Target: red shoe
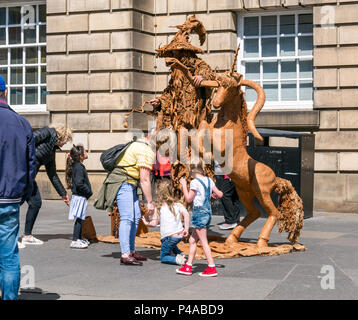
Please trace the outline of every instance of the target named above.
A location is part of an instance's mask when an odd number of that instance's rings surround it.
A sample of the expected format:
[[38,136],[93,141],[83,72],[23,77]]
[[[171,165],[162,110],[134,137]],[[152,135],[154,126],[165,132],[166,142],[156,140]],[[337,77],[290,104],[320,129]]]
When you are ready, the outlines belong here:
[[179,274],[188,275],[192,275],[192,266],[187,265],[187,263],[185,263],[184,266],[178,269],[176,269],[176,272]]
[[199,273],[199,276],[206,277],[213,277],[218,275],[215,265],[214,267],[210,267],[208,266],[203,272]]

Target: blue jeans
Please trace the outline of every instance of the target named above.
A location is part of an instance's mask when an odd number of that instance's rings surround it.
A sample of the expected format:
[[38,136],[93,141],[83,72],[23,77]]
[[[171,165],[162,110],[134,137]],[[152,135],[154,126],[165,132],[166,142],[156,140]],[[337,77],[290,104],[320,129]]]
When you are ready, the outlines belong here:
[[0,288],[3,300],[18,300],[18,292],[20,284],[20,277],[21,275],[19,257],[19,252],[17,244],[19,233],[19,216],[20,204],[6,204],[4,205],[0,205]]
[[121,250],[122,254],[129,254],[131,250],[135,250],[135,239],[138,225],[141,218],[141,213],[139,201],[137,193],[137,187],[132,184],[124,182],[118,190],[116,198],[118,209],[120,216],[120,223],[119,234]]
[[[161,240],[161,247],[160,258],[162,263],[173,264],[177,265],[176,261],[176,257],[177,254],[181,254],[182,252],[177,246],[177,244],[183,239],[180,237],[171,237],[169,236],[162,239]],[[176,255],[172,257],[172,255],[173,252]]]

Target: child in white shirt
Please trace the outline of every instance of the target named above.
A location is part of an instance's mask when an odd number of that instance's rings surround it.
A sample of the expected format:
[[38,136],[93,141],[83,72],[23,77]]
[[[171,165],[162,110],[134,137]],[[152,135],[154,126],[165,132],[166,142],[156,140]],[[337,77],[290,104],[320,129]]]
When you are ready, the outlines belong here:
[[[148,222],[145,216],[142,219],[145,224],[151,227],[157,226],[160,220],[161,244],[162,242],[160,258],[162,263],[179,265],[183,265],[186,261],[185,257],[181,250],[177,246],[178,243],[182,241],[182,238],[188,235],[190,215],[183,205],[174,198],[174,192],[171,180],[165,179],[158,182],[155,193],[156,197],[155,206],[155,211],[150,222]],[[184,219],[184,228],[181,219],[182,215]]]

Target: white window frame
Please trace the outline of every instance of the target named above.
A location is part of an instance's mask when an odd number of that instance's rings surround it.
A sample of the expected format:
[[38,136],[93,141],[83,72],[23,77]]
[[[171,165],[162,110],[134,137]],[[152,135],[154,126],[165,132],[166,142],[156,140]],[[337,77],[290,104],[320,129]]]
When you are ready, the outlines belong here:
[[[14,110],[18,112],[46,112],[47,110],[46,103],[41,105],[41,88],[46,86],[46,77],[45,79],[45,83],[41,83],[41,68],[46,67],[46,63],[41,63],[41,48],[46,47],[46,42],[40,42],[40,26],[48,24],[45,22],[39,22],[39,5],[46,5],[46,1],[43,0],[39,1],[8,2],[0,5],[1,8],[6,8],[6,25],[1,25],[1,28],[6,28],[6,40],[7,44],[3,45],[0,45],[0,49],[22,48],[22,64],[11,64],[11,50],[8,50],[8,58],[7,65],[0,65],[0,68],[7,68],[8,76],[8,80],[6,85],[8,90],[8,99],[9,103]],[[20,24],[13,24],[9,25],[9,7],[21,7],[27,5],[36,6],[36,22],[33,24],[29,24],[21,22]],[[9,44],[9,27],[21,27],[21,42],[24,42],[24,26],[35,26],[36,30],[36,42],[25,44],[26,43],[18,44]],[[11,67],[20,67],[25,69],[22,75],[23,79],[22,84],[10,84],[11,75],[10,70]],[[38,104],[25,104],[26,94],[26,87],[37,87],[38,97]],[[11,103],[10,94],[12,87],[18,88],[22,88],[23,92],[22,96],[23,102],[21,105],[15,105]],[[38,61],[37,63],[33,64],[26,63],[25,56],[26,47],[37,47]],[[26,67],[37,67],[37,72],[38,82],[34,84],[26,84]]]
[[[313,71],[312,74],[312,78],[299,78],[299,61],[301,61],[313,59],[313,55],[301,56],[298,55],[298,37],[301,33],[298,33],[298,14],[313,14],[313,9],[300,9],[296,10],[269,10],[262,12],[239,13],[237,16],[238,34],[238,44],[240,44],[239,58],[237,64],[237,71],[245,76],[246,72],[245,67],[245,62],[254,61],[260,61],[260,83],[278,81],[279,85],[278,90],[279,98],[281,95],[280,79],[281,75],[280,61],[288,60],[289,61],[296,60],[297,70],[296,78],[289,79],[285,79],[285,81],[296,81],[297,98],[299,95],[299,80],[304,81],[313,81]],[[276,57],[264,57],[244,58],[244,47],[243,43],[244,39],[257,38],[259,39],[259,51],[261,57],[261,40],[265,38],[272,38],[275,36],[269,35],[261,36],[261,19],[259,19],[259,35],[251,37],[249,36],[244,36],[244,17],[269,16],[274,15],[279,17],[283,15],[295,15],[295,33],[284,35],[288,37],[295,37],[295,56],[277,57],[278,65],[278,79],[263,80],[263,65],[262,61],[266,60],[272,62]],[[266,101],[263,109],[266,110],[313,110],[313,97],[312,100],[302,101]],[[277,52],[278,52],[280,40],[280,35],[278,31],[280,26],[280,17],[277,20]],[[251,109],[255,102],[247,102],[248,108]],[[311,33],[304,33],[305,36],[313,36],[313,32]],[[245,92],[245,87],[242,88]],[[313,44],[313,51],[315,47]]]

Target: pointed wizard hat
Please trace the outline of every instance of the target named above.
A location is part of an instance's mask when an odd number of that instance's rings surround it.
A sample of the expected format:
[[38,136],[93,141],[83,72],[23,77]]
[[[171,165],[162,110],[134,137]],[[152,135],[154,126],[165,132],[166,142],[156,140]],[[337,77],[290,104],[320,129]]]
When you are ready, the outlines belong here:
[[184,24],[176,26],[177,29],[179,29],[170,43],[160,48],[156,49],[157,53],[157,57],[165,57],[168,52],[175,50],[187,50],[192,51],[196,53],[203,53],[205,52],[201,49],[192,45],[189,41],[189,36],[192,31],[198,34],[201,46],[205,42],[206,36],[206,31],[202,23],[193,15],[186,20]]

